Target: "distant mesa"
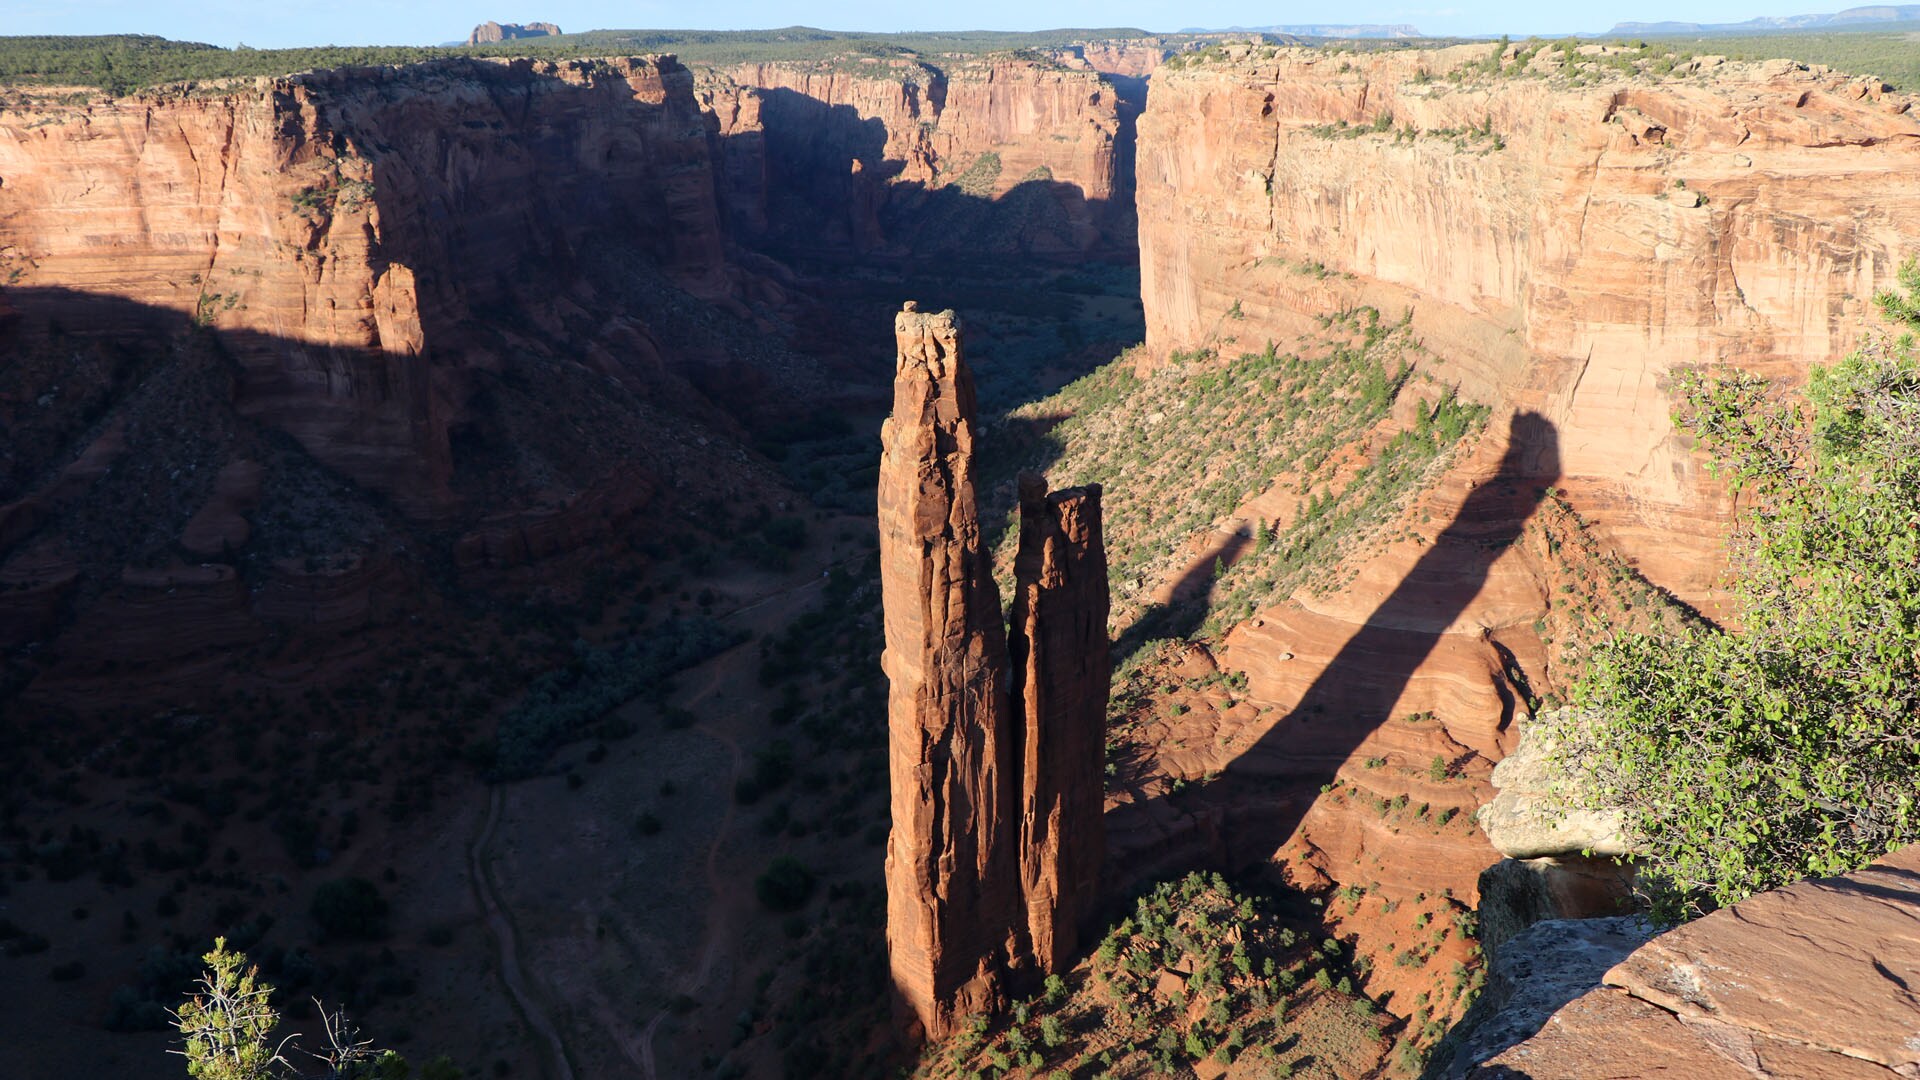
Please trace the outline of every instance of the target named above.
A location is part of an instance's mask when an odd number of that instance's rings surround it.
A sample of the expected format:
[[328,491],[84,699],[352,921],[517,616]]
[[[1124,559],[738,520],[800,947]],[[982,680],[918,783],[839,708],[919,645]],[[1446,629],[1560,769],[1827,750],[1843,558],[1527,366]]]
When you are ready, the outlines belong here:
[[1884,24],[1920,21],[1920,5],[1872,5],[1851,8],[1835,13],[1821,13],[1776,17],[1758,17],[1741,22],[1727,23],[1697,23],[1673,21],[1616,23],[1610,34],[1655,34],[1711,32],[1778,32],[1824,28],[1856,28]]
[[467,40],[467,45],[479,45],[511,40],[562,35],[562,29],[553,23],[537,22],[525,24],[504,24],[494,21],[488,21],[474,28]]
[[1219,30],[1188,28],[1181,33],[1243,32],[1300,36],[1298,37],[1388,39],[1419,38],[1424,36],[1418,28],[1405,24],[1289,24],[1247,27],[1235,26]]

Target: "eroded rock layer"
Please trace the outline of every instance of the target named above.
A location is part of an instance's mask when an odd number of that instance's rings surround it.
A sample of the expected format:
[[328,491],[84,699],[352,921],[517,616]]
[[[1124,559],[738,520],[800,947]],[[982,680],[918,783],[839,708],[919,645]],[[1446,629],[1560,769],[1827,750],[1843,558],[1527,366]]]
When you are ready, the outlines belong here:
[[1679,365],[1721,362],[1778,375],[1841,355],[1871,318],[1870,300],[1920,242],[1920,119],[1876,81],[1810,71],[1787,60],[1754,65],[1691,61],[1675,75],[1631,74],[1593,63],[1577,85],[1554,75],[1567,62],[1558,51],[1504,55],[1502,75],[1482,73],[1493,45],[1454,48],[1348,56],[1302,50],[1247,50],[1156,74],[1151,106],[1141,121],[1138,172],[1143,294],[1151,350],[1201,348],[1226,331],[1245,341],[1284,337],[1305,319],[1346,303],[1369,302],[1393,314],[1412,306],[1423,341],[1447,358],[1465,395],[1541,411],[1558,430],[1563,488],[1606,538],[1630,552],[1647,578],[1698,605],[1710,605],[1728,507],[1669,424],[1668,372]]
[[1098,484],[1048,493],[1043,479],[1023,475],[1020,490],[1020,532],[1009,638],[1014,701],[1022,720],[1020,866],[1031,955],[1043,972],[1062,972],[1074,964],[1077,936],[1097,898],[1104,853],[1104,727],[1109,688],[1108,585]]
[[960,353],[960,324],[953,312],[921,313],[910,307],[896,316],[897,367],[893,413],[883,426],[878,505],[881,578],[886,640],[882,663],[889,681],[889,751],[893,823],[886,856],[889,956],[895,987],[930,1037],[951,1033],[958,1018],[998,1004],[1020,898],[1016,848],[1017,735],[1009,701],[1005,630],[974,495],[975,402],[972,380]]
[[[498,365],[498,339],[473,340],[470,319],[500,307],[545,308],[588,233],[617,236],[657,259],[677,283],[696,295],[718,297],[727,286],[708,149],[688,71],[669,58],[590,63],[444,61],[396,69],[346,69],[264,80],[209,97],[152,95],[8,112],[0,121],[0,274],[15,282],[23,308],[74,331],[138,333],[171,314],[217,330],[241,365],[234,401],[242,413],[283,428],[322,461],[420,515],[441,515],[451,505],[449,429],[463,420],[475,370]],[[527,287],[548,284],[544,305]],[[131,302],[106,310],[105,297]]]
[[[1595,629],[1670,610],[1668,599],[1719,617],[1731,499],[1670,421],[1674,370],[1707,362],[1787,378],[1842,355],[1874,321],[1870,298],[1920,246],[1920,126],[1907,99],[1869,81],[1793,65],[1686,60],[1670,73],[1596,46],[1570,54],[1483,45],[1362,55],[1233,45],[1162,66],[1138,132],[1137,184],[1147,340],[1138,373],[1186,368],[1310,340],[1338,313],[1373,308],[1386,324],[1405,313],[1420,344],[1412,372],[1491,409],[1484,433],[1465,441],[1380,535],[1343,553],[1330,585],[1303,586],[1231,629],[1209,663],[1246,674],[1245,699],[1151,721],[1152,770],[1188,784],[1222,778],[1181,799],[1118,792],[1110,839],[1118,863],[1134,868],[1278,862],[1295,882],[1364,889],[1354,922],[1360,952],[1391,961],[1393,906],[1444,890],[1449,903],[1473,904],[1481,871],[1499,857],[1468,815],[1488,798],[1489,768],[1512,750],[1533,706],[1565,692],[1564,658]],[[1277,485],[1221,515],[1202,557],[1287,516],[1308,488]],[[1404,1002],[1431,987],[1382,961],[1367,984]],[[1533,877],[1520,892],[1560,903],[1590,880]],[[1405,430],[1403,393],[1376,438]]]

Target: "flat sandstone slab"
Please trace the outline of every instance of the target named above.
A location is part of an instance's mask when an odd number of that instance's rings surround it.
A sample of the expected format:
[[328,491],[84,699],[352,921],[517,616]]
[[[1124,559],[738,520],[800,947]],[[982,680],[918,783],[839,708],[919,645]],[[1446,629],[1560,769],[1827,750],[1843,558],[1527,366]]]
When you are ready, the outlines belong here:
[[1604,985],[1562,1008],[1537,1034],[1485,1063],[1475,1075],[1583,1078],[1684,1075],[1696,1080],[1787,1076],[1799,1079],[1920,1077],[1920,857],[1920,845],[1913,845],[1853,874],[1798,883],[1748,900],[1653,939],[1607,973]]

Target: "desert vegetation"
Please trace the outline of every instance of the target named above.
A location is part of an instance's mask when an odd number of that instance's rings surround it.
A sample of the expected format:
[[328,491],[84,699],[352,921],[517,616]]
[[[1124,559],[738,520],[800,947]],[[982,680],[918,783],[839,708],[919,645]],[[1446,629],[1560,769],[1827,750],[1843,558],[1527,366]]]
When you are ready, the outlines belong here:
[[[1107,548],[1115,587],[1114,620],[1135,643],[1195,628],[1214,635],[1301,587],[1334,587],[1340,558],[1382,530],[1462,440],[1482,427],[1487,413],[1416,370],[1422,350],[1403,320],[1388,321],[1375,308],[1358,307],[1323,316],[1322,332],[1284,353],[1276,344],[1226,360],[1213,351],[1177,354],[1145,376],[1136,373],[1137,356],[1126,355],[1047,398],[1011,412],[992,465],[996,497],[1011,501],[1006,474],[1021,466],[1043,466],[1055,486],[1091,482],[1107,484]],[[1246,542],[1211,568],[1211,585],[1196,597],[1155,605],[1150,591],[1173,570],[1188,539],[1218,533],[1236,535]],[[1284,520],[1244,520],[1237,511],[1252,496],[1283,489],[1291,506]],[[1388,420],[1402,398],[1406,423]]]
[[973,1027],[922,1059],[919,1075],[941,1078],[1183,1076],[1200,1067],[1215,1076],[1236,1062],[1249,1075],[1310,1078],[1350,1077],[1381,1059],[1400,1025],[1355,987],[1359,974],[1349,945],[1315,933],[1319,900],[1231,884],[1219,875],[1195,873],[1146,887],[1127,915],[1110,926],[1089,958],[1065,976],[1053,976],[1001,1017],[977,1019]]
[[1806,876],[1840,874],[1920,836],[1913,780],[1920,767],[1913,731],[1920,677],[1920,562],[1914,508],[1920,501],[1920,376],[1913,332],[1920,327],[1920,268],[1910,261],[1901,272],[1903,291],[1878,297],[1895,329],[1833,366],[1815,369],[1804,398],[1751,376],[1694,370],[1681,381],[1677,423],[1700,440],[1747,507],[1735,538],[1739,627],[1688,624],[1674,632],[1618,635],[1594,649],[1578,698],[1597,710],[1558,727],[1568,769],[1592,785],[1598,801],[1623,806],[1633,841],[1649,856],[1645,872],[1657,914],[1680,919]]

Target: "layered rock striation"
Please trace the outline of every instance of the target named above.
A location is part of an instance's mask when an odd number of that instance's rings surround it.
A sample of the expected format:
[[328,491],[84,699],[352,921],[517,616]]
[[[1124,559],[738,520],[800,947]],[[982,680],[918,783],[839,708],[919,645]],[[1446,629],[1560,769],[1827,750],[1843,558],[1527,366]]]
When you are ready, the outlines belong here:
[[142,309],[184,317],[220,333],[241,364],[235,399],[240,412],[284,429],[320,460],[421,517],[451,510],[449,430],[465,419],[475,371],[499,364],[497,336],[475,333],[475,319],[497,309],[534,307],[531,286],[566,277],[588,235],[616,237],[657,259],[675,282],[695,295],[718,298],[728,287],[707,142],[688,71],[669,57],[592,63],[441,61],[402,68],[346,69],[262,80],[213,95],[149,95],[0,115],[0,268],[38,315],[71,330],[132,336],[153,329],[102,320],[99,299],[130,301],[113,311],[131,323]]
[[[1565,663],[1599,626],[1725,613],[1721,584],[1732,499],[1671,421],[1673,374],[1685,366],[1720,362],[1757,375],[1792,377],[1843,354],[1874,321],[1870,299],[1920,245],[1920,130],[1908,99],[1870,81],[1797,66],[1669,59],[1594,46],[1568,52],[1487,45],[1362,55],[1233,45],[1174,58],[1155,72],[1136,162],[1146,343],[1135,373],[1169,378],[1314,344],[1356,312],[1390,326],[1404,314],[1417,345],[1393,411],[1349,451],[1362,461],[1426,418],[1414,411],[1445,391],[1490,408],[1485,431],[1464,441],[1379,534],[1344,551],[1327,584],[1300,587],[1230,630],[1210,661],[1248,676],[1244,700],[1153,722],[1151,775],[1212,784],[1179,798],[1123,791],[1110,816],[1115,859],[1133,867],[1273,863],[1304,885],[1358,887],[1370,894],[1353,920],[1358,950],[1377,960],[1367,987],[1406,1002],[1431,989],[1430,977],[1389,963],[1408,930],[1392,911],[1444,889],[1496,939],[1546,915],[1617,911],[1631,873],[1549,836],[1513,844],[1511,861],[1471,821],[1534,708],[1565,694]],[[1259,525],[1292,520],[1303,495],[1340,501],[1344,479],[1324,476],[1252,492],[1193,544],[1196,560],[1232,556]],[[1481,819],[1493,833],[1514,824],[1497,811]],[[1430,812],[1396,817],[1401,802]]]
[[892,826],[886,858],[889,960],[900,1001],[929,1037],[945,1036],[966,1016],[999,1006],[1009,980],[1071,966],[1078,932],[1096,897],[1103,856],[1103,737],[1108,678],[1106,570],[1097,486],[1048,494],[1043,482],[1025,477],[1011,631],[1004,622],[974,492],[975,404],[971,377],[962,358],[959,320],[952,312],[922,313],[911,304],[896,316],[897,367],[893,413],[883,426],[879,492],[880,565],[886,641],[882,664],[888,679]]
[[1241,47],[1160,71],[1139,133],[1138,196],[1147,343],[1156,354],[1205,347],[1221,334],[1285,340],[1310,316],[1360,301],[1393,313],[1412,307],[1416,328],[1467,397],[1541,411],[1559,429],[1562,487],[1582,513],[1652,581],[1698,606],[1711,607],[1729,507],[1669,423],[1668,375],[1679,365],[1723,363],[1774,376],[1840,356],[1872,321],[1870,300],[1920,242],[1920,118],[1877,81],[1810,70],[1786,60],[1751,65],[1689,59],[1671,74],[1634,70],[1631,56],[1506,49],[1490,74],[1492,45],[1360,55]]

